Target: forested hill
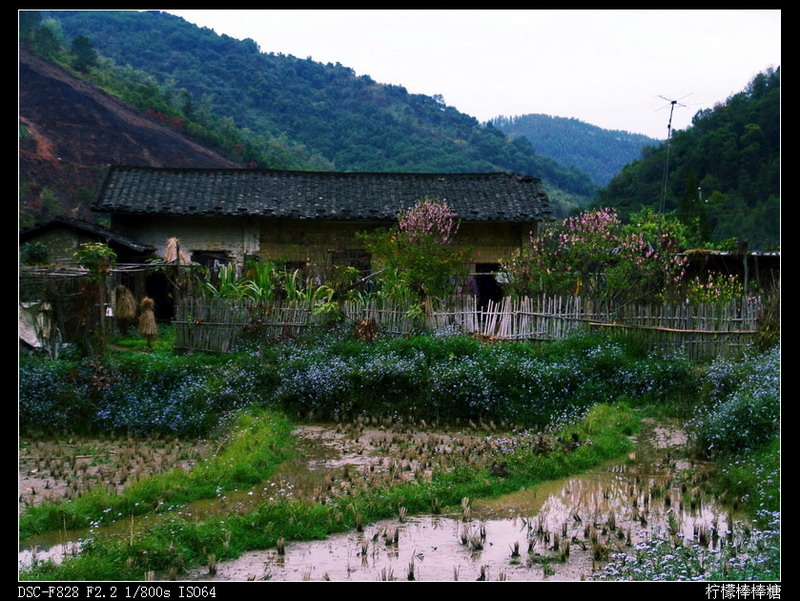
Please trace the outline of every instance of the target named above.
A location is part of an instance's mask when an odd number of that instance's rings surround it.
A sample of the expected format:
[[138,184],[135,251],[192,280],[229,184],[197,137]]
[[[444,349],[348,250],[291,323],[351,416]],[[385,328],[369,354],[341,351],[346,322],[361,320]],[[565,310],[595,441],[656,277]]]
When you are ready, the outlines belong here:
[[41,13],[65,40],[87,39],[101,57],[100,66],[109,62],[151,75],[157,100],[180,108],[190,121],[197,112],[210,112],[229,120],[231,128],[243,128],[271,139],[283,139],[325,159],[336,171],[456,172],[508,171],[540,177],[554,198],[572,206],[586,203],[597,190],[587,174],[537,154],[525,138],[511,138],[495,127],[485,126],[435,97],[409,93],[403,86],[381,84],[340,64],[326,64],[287,55],[261,52],[254,40],[241,41],[191,24],[176,16],[157,12],[95,11],[51,12]]
[[536,152],[554,159],[564,165],[574,167],[588,174],[594,183],[600,186],[606,186],[613,177],[627,164],[639,158],[643,149],[648,146],[656,146],[662,142],[647,136],[619,130],[607,130],[584,122],[574,118],[557,117],[543,114],[529,114],[513,117],[498,116],[490,122],[510,136],[521,136],[529,140]]
[[[780,245],[780,67],[757,74],[745,89],[713,108],[700,111],[693,118],[691,127],[673,133],[669,144],[647,149],[641,159],[629,165],[603,189],[598,199],[599,206],[615,206],[624,215],[645,207],[675,212],[682,221],[696,224],[700,235],[716,242],[734,238],[752,250],[763,250]],[[665,164],[669,167],[665,185]]]

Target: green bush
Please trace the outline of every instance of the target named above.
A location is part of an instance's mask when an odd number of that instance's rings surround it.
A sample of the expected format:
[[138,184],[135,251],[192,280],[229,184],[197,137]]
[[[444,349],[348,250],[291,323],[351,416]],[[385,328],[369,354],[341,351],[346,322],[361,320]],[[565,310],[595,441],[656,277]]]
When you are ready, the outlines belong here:
[[92,412],[97,391],[92,388],[91,375],[85,364],[63,361],[51,361],[38,357],[21,356],[19,364],[19,427],[22,432],[47,432],[88,429],[92,421]]
[[578,336],[562,343],[539,347],[526,343],[488,345],[469,337],[416,336],[408,338],[384,338],[373,343],[317,337],[314,344],[288,345],[273,358],[279,380],[274,398],[290,411],[302,414],[312,411],[319,416],[361,413],[378,414],[402,414],[426,419],[490,419],[522,424],[547,424],[551,417],[569,410],[580,411],[593,404],[627,399],[673,407],[687,397],[695,398],[698,384],[696,367],[683,356],[642,356],[637,349],[615,340],[598,337]]
[[42,428],[86,427],[144,435],[166,433],[181,436],[200,436],[212,430],[228,412],[250,405],[265,406],[277,404],[296,414],[323,417],[363,414],[411,416],[428,420],[493,419],[524,425],[547,424],[553,416],[583,409],[597,403],[624,400],[673,408],[698,395],[697,367],[682,356],[644,356],[623,341],[593,336],[577,336],[562,342],[541,346],[525,343],[486,344],[469,337],[439,337],[383,338],[371,343],[328,333],[252,351],[220,356],[198,354],[177,356],[170,353],[111,353],[101,360],[46,364],[34,358],[20,372],[20,401],[23,427],[38,422]]
[[181,436],[203,436],[218,426],[223,417],[234,410],[251,405],[269,405],[272,400],[272,393],[277,385],[277,373],[273,366],[250,356],[221,357],[215,356],[175,356],[164,353],[114,353],[101,360],[84,359],[78,362],[48,361],[40,357],[23,357],[20,363],[19,382],[20,427],[22,431],[56,432],[61,430],[82,431],[98,430],[124,432],[137,435],[170,434]]
[[776,348],[763,354],[749,356],[739,363],[725,360],[716,361],[708,370],[706,376],[705,391],[708,396],[707,402],[699,405],[692,419],[687,425],[698,448],[711,456],[727,456],[756,449],[770,442],[778,431],[780,418],[780,349]]
[[212,430],[226,413],[250,405],[265,405],[274,386],[274,372],[255,358],[244,356],[233,357],[193,356],[172,357],[147,354],[118,355],[107,365],[108,383],[102,392],[100,404],[96,417],[98,423],[111,430],[131,432],[137,434],[169,433],[181,436],[201,436]]

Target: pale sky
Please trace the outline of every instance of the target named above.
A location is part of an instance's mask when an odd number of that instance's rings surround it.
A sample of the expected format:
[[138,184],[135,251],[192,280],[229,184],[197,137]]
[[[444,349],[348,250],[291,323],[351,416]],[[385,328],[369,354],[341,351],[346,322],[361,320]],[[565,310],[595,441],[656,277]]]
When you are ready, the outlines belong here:
[[324,63],[339,63],[380,83],[403,85],[410,93],[443,96],[446,104],[483,122],[494,117],[538,113],[575,118],[608,129],[626,130],[660,139],[666,138],[670,100],[677,100],[672,123],[674,129],[685,129],[698,109],[710,108],[743,89],[757,73],[781,64],[781,10],[392,10],[169,10],[191,22],[239,39],[253,38],[264,52],[281,53]]

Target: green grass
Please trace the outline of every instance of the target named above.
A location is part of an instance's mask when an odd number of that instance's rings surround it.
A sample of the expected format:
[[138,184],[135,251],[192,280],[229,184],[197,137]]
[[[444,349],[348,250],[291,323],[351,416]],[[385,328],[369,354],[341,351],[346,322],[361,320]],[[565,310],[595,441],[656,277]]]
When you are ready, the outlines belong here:
[[781,460],[780,436],[776,435],[768,443],[751,453],[742,453],[719,462],[715,479],[717,489],[724,492],[728,498],[740,500],[750,517],[758,524],[762,513],[780,511],[780,474]]
[[[125,334],[119,334],[109,337],[109,353],[124,352],[142,352],[147,351],[147,341],[135,331],[132,325]],[[173,325],[158,324],[158,336],[149,352],[164,354],[172,354],[174,349],[175,339],[176,335],[175,328]]]

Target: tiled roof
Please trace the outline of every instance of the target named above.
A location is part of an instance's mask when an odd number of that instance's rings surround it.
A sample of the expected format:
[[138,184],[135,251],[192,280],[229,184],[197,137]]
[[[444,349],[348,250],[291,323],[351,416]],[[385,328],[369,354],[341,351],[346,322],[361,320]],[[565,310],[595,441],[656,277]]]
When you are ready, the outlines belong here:
[[34,239],[38,235],[60,228],[64,228],[83,233],[109,244],[113,244],[136,252],[145,253],[155,251],[152,246],[140,243],[125,236],[100,225],[66,217],[57,217],[53,220],[38,226],[20,232],[19,237],[21,243]]
[[446,199],[462,221],[535,221],[552,218],[552,209],[540,179],[504,173],[458,174],[358,173],[282,171],[255,169],[199,169],[120,167],[110,167],[95,199],[94,210],[104,212],[171,215],[232,215],[325,220],[393,220],[399,211],[424,196]]

